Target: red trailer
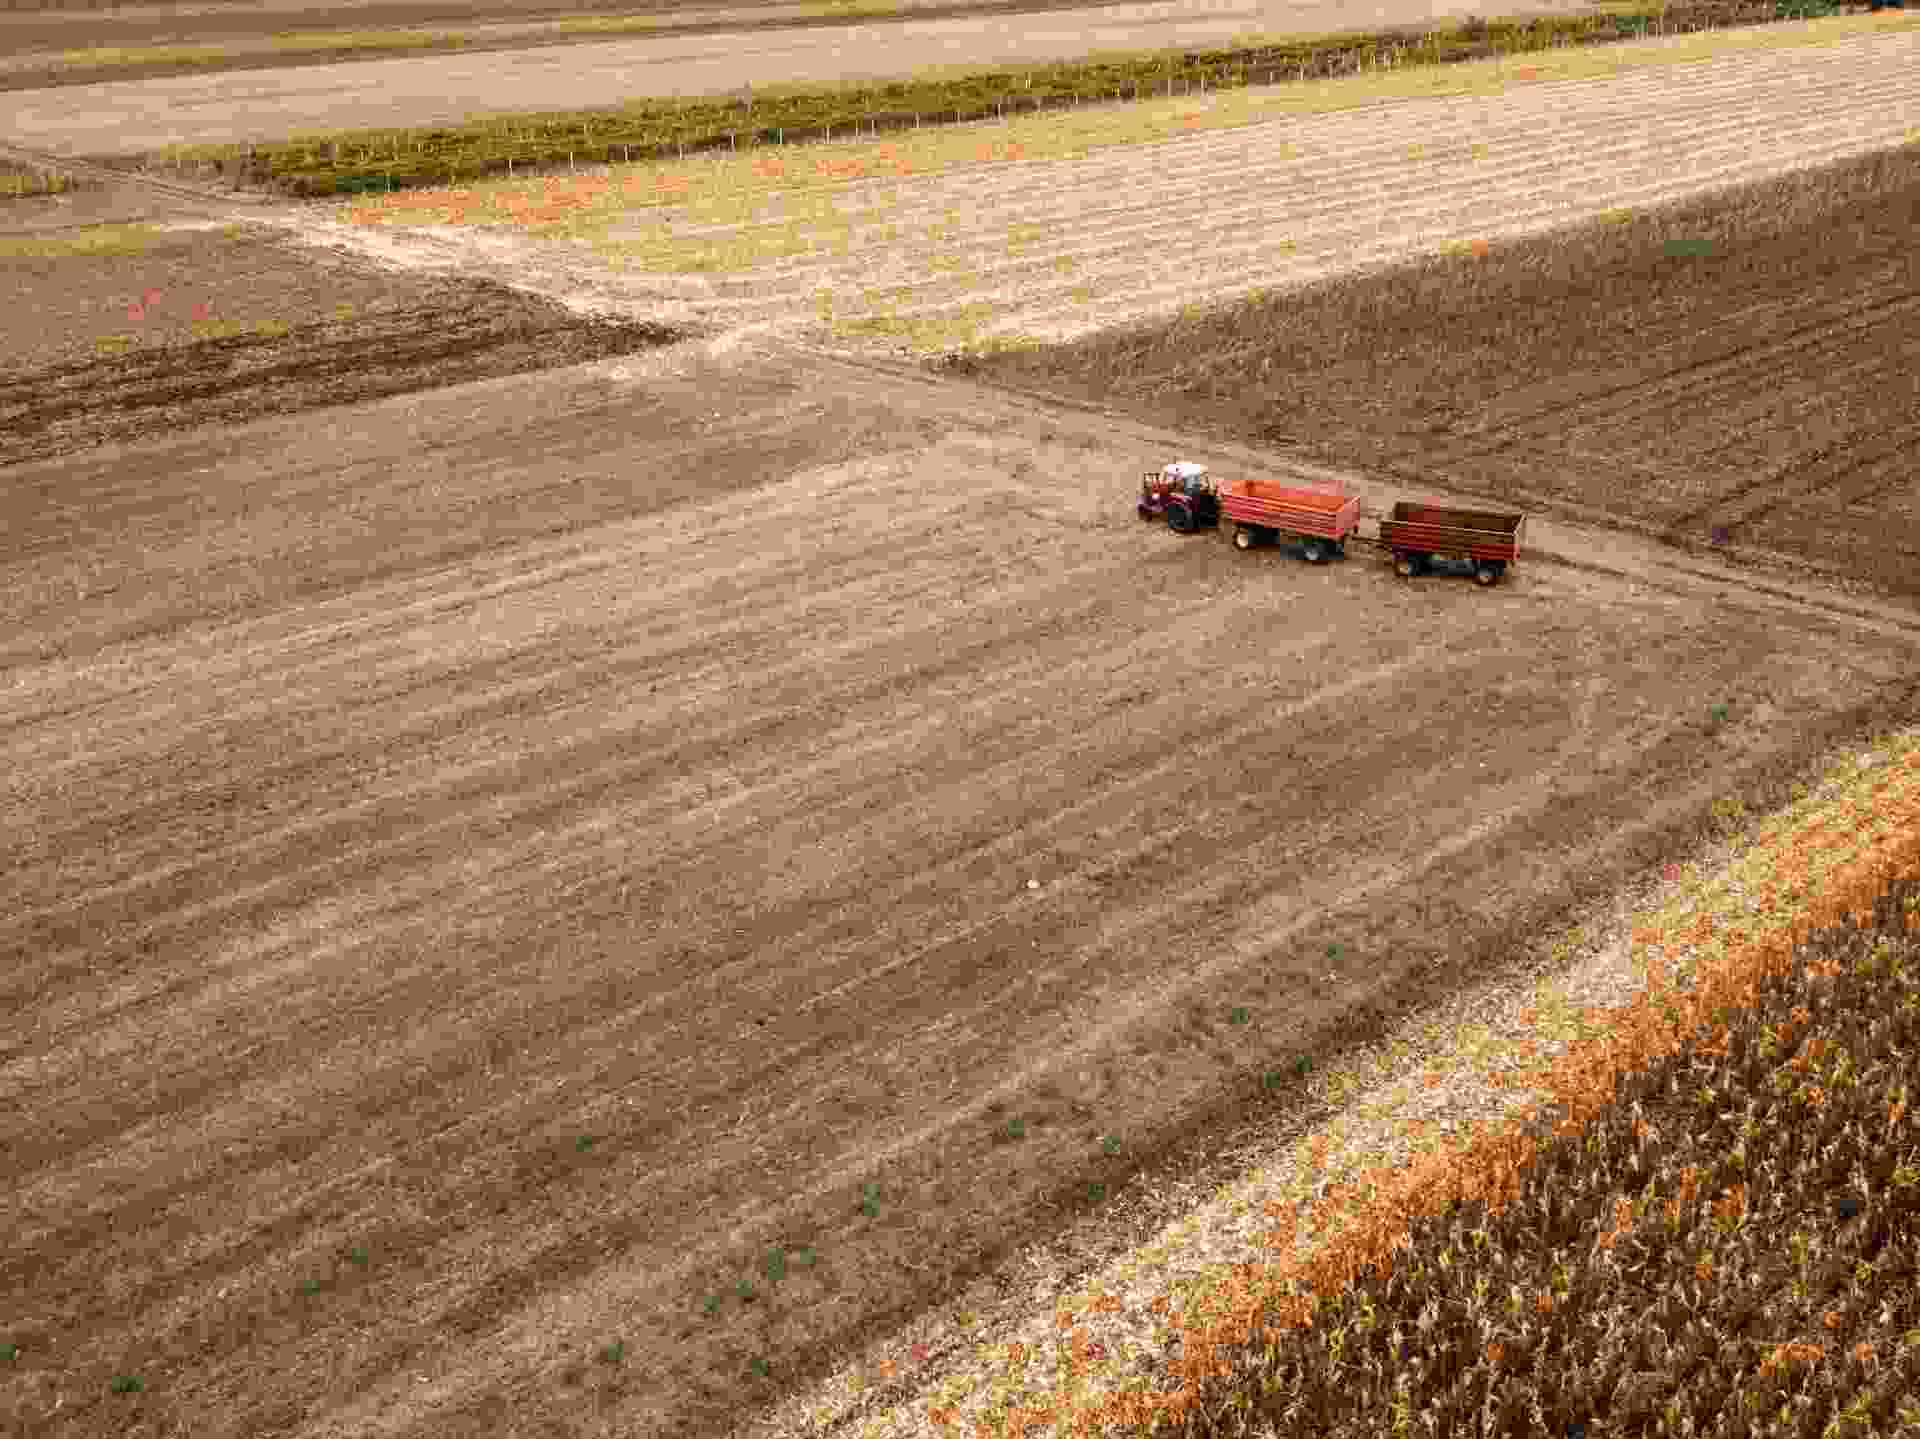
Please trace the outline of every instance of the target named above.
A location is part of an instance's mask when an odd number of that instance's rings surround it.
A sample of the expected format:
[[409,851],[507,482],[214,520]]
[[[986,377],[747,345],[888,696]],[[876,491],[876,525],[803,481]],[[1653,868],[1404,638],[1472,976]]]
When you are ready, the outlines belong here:
[[1459,509],[1431,503],[1397,502],[1390,517],[1380,519],[1378,543],[1392,551],[1396,572],[1405,578],[1426,572],[1436,557],[1469,562],[1476,581],[1485,587],[1498,581],[1507,567],[1518,556],[1524,516],[1512,513]]
[[1343,551],[1346,542],[1356,529],[1360,515],[1360,497],[1338,491],[1285,486],[1269,481],[1239,479],[1218,491],[1221,514],[1235,523],[1234,544],[1243,551],[1285,537],[1300,539],[1305,560],[1318,564]]

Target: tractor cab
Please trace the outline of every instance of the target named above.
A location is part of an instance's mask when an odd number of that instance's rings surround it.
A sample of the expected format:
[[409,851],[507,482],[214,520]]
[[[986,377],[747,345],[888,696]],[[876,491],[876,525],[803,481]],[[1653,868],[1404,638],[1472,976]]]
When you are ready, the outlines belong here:
[[1205,466],[1193,462],[1177,461],[1143,476],[1141,494],[1136,507],[1141,519],[1151,521],[1164,516],[1170,528],[1182,533],[1219,523],[1219,503],[1214,481]]

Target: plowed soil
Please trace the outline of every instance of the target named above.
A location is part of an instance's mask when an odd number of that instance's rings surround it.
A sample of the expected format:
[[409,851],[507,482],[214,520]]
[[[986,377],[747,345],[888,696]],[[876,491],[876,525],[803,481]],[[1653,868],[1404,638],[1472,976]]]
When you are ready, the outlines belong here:
[[[1813,586],[1544,511],[1506,583],[1400,582],[1364,551],[1326,568],[1139,523],[1130,508],[1139,470],[1178,455],[1235,475],[1350,482],[1372,509],[1409,493],[1411,476],[1331,469],[1101,409],[1096,385],[1071,404],[898,367],[744,342],[661,350],[236,422],[188,426],[0,468],[0,1122],[8,1244],[0,1258],[0,1422],[32,1436],[712,1434],[728,1430],[874,1332],[958,1292],[1091,1205],[1088,1184],[1145,1183],[1298,1090],[1262,1077],[1334,1055],[1430,997],[1519,964],[1556,917],[1692,842],[1720,803],[1773,796],[1810,753],[1914,713],[1920,619],[1910,602]],[[1693,268],[1688,296],[1595,276],[1640,355],[1668,357],[1767,301],[1729,266]],[[1803,251],[1884,281],[1863,326],[1903,292],[1874,224],[1807,211]],[[1461,331],[1487,394],[1550,393],[1552,349]],[[138,258],[100,258],[31,292],[97,284],[160,314]],[[1338,316],[1390,353],[1405,289],[1389,273]],[[1186,329],[1131,353],[1161,370],[1128,403],[1187,385]],[[1902,510],[1834,511],[1870,547],[1912,546]],[[1838,404],[1816,385],[1782,396],[1773,445]],[[340,280],[280,302],[292,336],[353,290]],[[1510,295],[1557,283],[1522,248],[1492,248]],[[1714,459],[1708,432],[1679,429],[1655,481]],[[1835,364],[1839,394],[1873,379]]]
[[[1713,800],[1773,784],[1802,754],[1910,701],[1920,621],[1673,573],[1636,544],[1545,526],[1509,585],[1403,584],[1361,558],[1324,569],[1140,525],[1129,512],[1133,474],[1178,437],[911,375],[739,351],[724,369],[646,378],[619,361],[160,440],[6,470],[3,968],[9,1027],[0,1064],[9,1183],[7,1420],[33,1434],[711,1433],[825,1364],[855,1336],[937,1300],[1085,1204],[1091,1180],[1116,1187],[1289,1095],[1258,1078],[1363,1035],[1433,992],[1512,962],[1556,912],[1693,836]],[[813,1250],[775,1281],[759,1266],[773,1244]],[[1251,455],[1198,452],[1246,473]]]
[[1167,330],[1146,326],[982,364],[980,373],[1343,464],[1416,486],[1438,486],[1525,510],[1604,520],[1693,549],[1718,548],[1766,572],[1787,565],[1837,582],[1920,596],[1920,251],[1920,146],[1911,145],[1769,183],[1749,185],[1636,218],[1516,242],[1498,264],[1472,254],[1404,267],[1383,278],[1335,280]]
[[277,232],[174,222],[111,231],[112,252],[104,256],[86,248],[93,231],[51,231],[0,240],[11,271],[33,288],[36,303],[0,313],[0,466],[214,424],[232,423],[634,352],[686,337],[664,324],[576,316],[557,304],[487,280],[395,274],[358,259],[291,243]]

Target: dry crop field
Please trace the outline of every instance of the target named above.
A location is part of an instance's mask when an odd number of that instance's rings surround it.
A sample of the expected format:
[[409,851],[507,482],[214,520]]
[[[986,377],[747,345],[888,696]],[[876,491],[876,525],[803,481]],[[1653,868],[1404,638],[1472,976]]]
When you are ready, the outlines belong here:
[[1401,268],[1390,281],[1348,277],[1171,328],[1136,326],[1034,354],[995,357],[980,368],[1008,383],[1032,385],[1397,478],[1408,485],[1441,484],[1511,506],[1606,521],[1691,547],[1717,547],[1773,574],[1786,567],[1912,595],[1920,592],[1920,266],[1911,238],[1920,228],[1920,146],[1908,146],[1775,182],[1751,184],[1676,206],[1521,242],[1499,266],[1470,255]]
[[[0,464],[0,1008],[0,1123],[10,1244],[0,1262],[0,1422],[34,1436],[718,1433],[832,1369],[838,1357],[1003,1267],[1024,1245],[1305,1095],[1304,1075],[1465,985],[1509,972],[1566,915],[1686,848],[1707,825],[1776,794],[1822,749],[1913,717],[1920,622],[1909,601],[1772,578],[1580,517],[1540,516],[1507,584],[1402,583],[1362,556],[1320,569],[1138,524],[1129,508],[1139,469],[1180,453],[1236,475],[1346,480],[1374,507],[1411,492],[1407,475],[1312,466],[1223,436],[791,342],[833,333],[583,270],[566,250],[394,234],[390,254],[470,279],[492,262],[586,310],[718,328],[731,315],[774,327],[660,349],[643,333],[566,368],[381,376],[381,345],[334,348],[332,389],[307,383],[334,303],[364,302],[422,326],[494,292],[419,281],[217,230],[121,234],[88,256],[34,237],[29,283],[90,351],[137,306],[161,328],[108,361],[47,350],[32,365],[73,365],[88,446]],[[138,431],[107,426],[169,368],[227,386],[250,361],[245,417],[187,406]],[[1716,301],[1650,291],[1615,308],[1650,355],[1683,345]],[[195,259],[251,266],[242,335],[196,335]],[[1836,269],[1889,270],[1873,221],[1833,225],[1782,190]],[[1487,342],[1477,371],[1493,389],[1541,381],[1542,354]],[[1476,258],[1522,295],[1541,252],[1496,242]],[[570,342],[553,309],[528,305],[523,352]],[[1186,384],[1179,327],[1134,359]],[[1377,317],[1404,283],[1388,270],[1347,310]],[[1848,520],[1909,544],[1891,508]],[[1738,267],[1697,267],[1691,281],[1737,287]],[[1910,103],[1863,75],[1864,104]]]
[[1754,596],[1731,574],[1676,575],[1644,545],[1543,525],[1537,558],[1504,589],[1399,584],[1364,561],[1317,571],[1140,526],[1126,510],[1132,473],[1178,437],[954,383],[741,349],[694,377],[631,358],[322,412],[189,433],[7,468],[4,974],[10,1211],[8,1420],[35,1433],[156,1434],[708,1432],[1003,1258],[1018,1241],[1289,1093],[1296,1056],[1326,1056],[1468,977],[1496,972],[1562,910],[1683,843],[1715,801],[1765,788],[1815,748],[1911,707],[1917,621],[1896,608],[1865,621],[1818,596]]

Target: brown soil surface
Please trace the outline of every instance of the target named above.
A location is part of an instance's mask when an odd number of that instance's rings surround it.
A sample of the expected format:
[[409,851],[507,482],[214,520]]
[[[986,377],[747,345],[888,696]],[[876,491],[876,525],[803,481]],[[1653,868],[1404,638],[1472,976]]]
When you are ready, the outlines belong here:
[[61,253],[88,231],[52,231],[0,243],[11,267],[37,294],[34,306],[0,313],[0,466],[214,424],[233,423],[625,354],[686,338],[666,325],[574,315],[555,303],[485,280],[395,273],[359,259],[296,244],[277,232],[176,222],[127,231],[128,254]]
[[1048,350],[985,361],[981,374],[1124,406],[1133,412],[1350,466],[1415,487],[1435,486],[1532,511],[1600,520],[1694,548],[1719,547],[1767,571],[1787,560],[1835,579],[1920,596],[1920,251],[1920,147],[1911,145],[1773,182],[1749,185],[1632,219],[1513,242],[1496,261],[1468,254],[1400,268],[1385,277],[1345,277],[1168,329],[1142,325]]
[[[1914,714],[1920,613],[1702,555],[1542,506],[1507,583],[1396,582],[1375,557],[1320,568],[1135,521],[1137,472],[1179,455],[1235,475],[1348,480],[1371,508],[1446,485],[1378,462],[1410,442],[1389,386],[1373,431],[1317,393],[1363,466],[1338,472],[1222,438],[1236,412],[1180,400],[1181,431],[1107,408],[1090,348],[1014,377],[1083,387],[1069,402],[885,364],[723,341],[173,432],[0,468],[0,1007],[0,1128],[10,1242],[0,1260],[0,1430],[52,1436],[722,1433],[874,1334],[949,1298],[1089,1212],[1088,1183],[1153,1185],[1257,1118],[1299,1103],[1294,1058],[1330,1059],[1431,998],[1521,964],[1555,919],[1691,843],[1720,801],[1768,798],[1818,750]],[[373,275],[311,283],[285,254],[109,257],[38,276],[30,296],[84,331],[149,289],[241,263],[298,335]],[[1487,396],[1584,385],[1590,350],[1528,340],[1581,297],[1525,246],[1498,247],[1485,282],[1522,317],[1504,348],[1443,307]],[[1735,266],[1697,266],[1679,304],[1662,262],[1589,278],[1645,357],[1721,343],[1740,295],[1760,326],[1786,301]],[[1802,211],[1834,303],[1857,268],[1896,311],[1903,281],[1860,197]],[[1406,344],[1406,278],[1388,271],[1319,316],[1363,332],[1315,350],[1322,363]],[[1205,332],[1185,327],[1135,349],[1134,406],[1181,389]],[[1792,376],[1773,445],[1796,445],[1801,414],[1838,412],[1814,371],[1767,365],[1748,384]],[[1911,544],[1911,515],[1889,507],[1832,511],[1871,554]],[[1651,494],[1716,461],[1713,436],[1680,428],[1691,446],[1645,451]],[[1281,353],[1257,331],[1237,374]],[[348,345],[335,366],[386,362]],[[1874,380],[1835,364],[1836,389]]]
[[[259,42],[285,34],[367,29],[430,30],[459,35],[459,41],[432,47],[469,53],[608,42],[608,35],[554,30],[550,22],[587,15],[658,15],[620,0],[587,2],[558,13],[545,3],[518,8],[507,2],[482,14],[438,4],[397,4],[282,11],[213,9],[190,17],[136,10],[90,15],[0,17],[0,36],[9,42],[10,59],[0,70],[0,92],[178,76],[388,59],[404,51],[265,48]],[[682,12],[642,38],[733,35],[768,29],[835,29],[977,15],[1011,16],[1096,8],[1097,0],[905,0],[898,15],[808,14],[805,6],[749,2],[738,9]],[[64,52],[107,46],[147,46],[183,43],[232,45],[233,52],[216,60],[79,66],[56,60]]]
[[[709,32],[589,38],[558,57],[550,47],[512,36],[501,48],[365,57],[346,72],[310,54],[289,54],[210,95],[205,67],[169,67],[152,79],[121,71],[50,89],[33,58],[18,50],[0,68],[28,76],[26,90],[0,83],[0,137],[66,155],[136,155],[175,144],[256,142],[346,128],[423,128],[497,114],[619,105],[635,98],[731,94],[748,85],[818,84],[892,78],[926,65],[982,67],[1079,59],[1096,52],[1152,50],[1235,41],[1250,34],[1308,34],[1420,24],[1473,9],[1468,0],[1397,0],[1358,12],[1343,0],[1264,4],[1261,0],[1153,0],[1010,16],[975,7],[956,15],[925,14],[853,25],[764,25]],[[1523,13],[1573,13],[1591,6],[1550,0]]]
[[[1910,705],[1920,618],[1792,593],[1756,596],[1728,572],[1675,573],[1642,543],[1545,524],[1507,587],[1401,583],[1361,558],[1324,569],[1140,525],[1129,509],[1137,469],[1177,449],[1248,474],[1253,453],[901,371],[739,349],[692,374],[640,357],[137,443],[6,470],[3,1001],[19,1017],[0,1055],[10,1189],[8,1421],[48,1435],[714,1432],[1084,1209],[1090,1180],[1117,1189],[1291,1098],[1258,1076],[1340,1050],[1430,996],[1513,963],[1553,916],[1693,838],[1714,799],[1764,790],[1816,748]],[[773,1244],[815,1250],[774,1281],[759,1266]]]

